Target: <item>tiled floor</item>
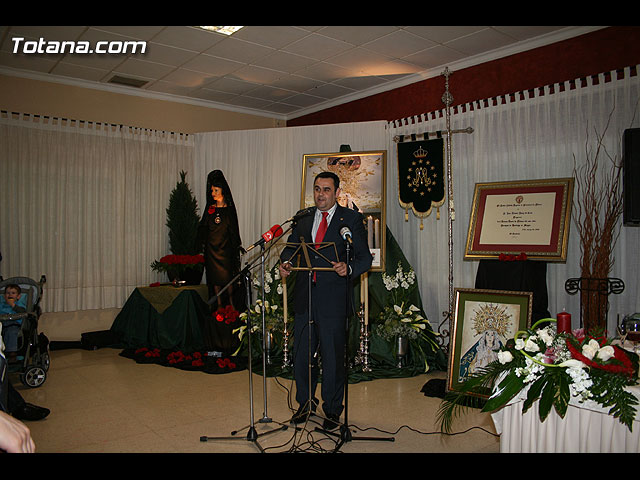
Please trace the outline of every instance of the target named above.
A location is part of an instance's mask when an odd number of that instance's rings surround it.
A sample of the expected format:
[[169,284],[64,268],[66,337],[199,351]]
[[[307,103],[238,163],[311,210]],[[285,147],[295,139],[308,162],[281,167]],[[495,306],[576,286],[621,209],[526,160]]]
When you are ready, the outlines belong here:
[[[47,380],[41,387],[33,389],[23,386],[17,378],[11,379],[26,401],[52,409],[45,420],[27,423],[40,453],[68,452],[205,453],[314,452],[371,453],[499,453],[499,439],[489,415],[470,409],[455,422],[453,435],[441,435],[434,420],[441,399],[426,396],[419,390],[431,378],[445,378],[446,372],[437,372],[404,379],[381,379],[348,385],[350,440],[337,445],[337,438],[314,430],[318,426],[311,421],[304,429],[296,430],[288,425],[294,388],[291,380],[262,377],[254,373],[250,383],[248,371],[219,375],[185,371],[156,365],[138,364],[119,355],[119,350],[107,348],[93,351],[78,349],[54,350]],[[251,424],[258,435],[255,441],[249,434]]]

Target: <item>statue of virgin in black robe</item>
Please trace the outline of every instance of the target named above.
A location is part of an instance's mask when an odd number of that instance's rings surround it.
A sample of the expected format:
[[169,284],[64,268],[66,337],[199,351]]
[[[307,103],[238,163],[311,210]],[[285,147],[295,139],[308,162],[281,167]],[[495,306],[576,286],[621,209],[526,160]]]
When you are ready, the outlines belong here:
[[[209,298],[219,294],[223,287],[227,286],[240,270],[241,240],[236,209],[230,189],[221,170],[214,170],[207,176],[207,202],[199,226],[198,232],[199,238],[204,247],[205,269]],[[237,309],[241,308],[242,299],[241,295],[242,291],[241,284],[241,278],[220,295],[219,302],[211,304],[215,308],[229,304]]]

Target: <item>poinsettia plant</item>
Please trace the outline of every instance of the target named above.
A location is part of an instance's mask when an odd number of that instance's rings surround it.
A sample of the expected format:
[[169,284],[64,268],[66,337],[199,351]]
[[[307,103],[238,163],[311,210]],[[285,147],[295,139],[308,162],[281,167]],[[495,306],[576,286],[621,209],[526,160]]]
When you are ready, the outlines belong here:
[[174,272],[181,273],[187,269],[202,268],[204,263],[204,257],[202,254],[190,255],[178,255],[173,254],[169,255],[165,255],[159,260],[154,261],[151,265],[152,270],[160,272]]
[[527,392],[523,405],[523,414],[539,399],[539,418],[543,423],[553,408],[563,418],[572,399],[579,403],[593,400],[631,430],[636,414],[637,399],[626,387],[637,385],[638,357],[614,344],[603,335],[586,334],[582,329],[571,333],[557,332],[555,320],[549,318],[538,321],[530,330],[519,332],[498,351],[497,359],[468,378],[457,391],[448,391],[437,414],[443,431],[449,431],[454,415],[462,408],[468,406],[481,406],[483,398],[490,394],[481,410],[485,412],[494,411],[504,406],[522,392]]

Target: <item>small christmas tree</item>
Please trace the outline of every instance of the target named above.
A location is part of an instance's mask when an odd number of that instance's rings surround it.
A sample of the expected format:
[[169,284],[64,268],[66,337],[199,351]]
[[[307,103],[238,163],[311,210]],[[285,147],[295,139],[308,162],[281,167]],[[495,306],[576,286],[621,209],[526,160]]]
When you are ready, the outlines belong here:
[[166,225],[169,230],[169,243],[171,254],[153,262],[150,267],[155,271],[166,272],[170,281],[178,280],[184,280],[189,284],[199,284],[201,280],[204,266],[204,258],[200,253],[201,247],[197,241],[198,226],[199,220],[197,202],[185,180],[186,172],[180,171],[180,180],[170,194]]
[[176,255],[194,255],[199,253],[196,239],[199,220],[197,202],[185,180],[187,173],[181,170],[180,175],[181,180],[177,184],[170,196],[168,209],[166,209],[167,217],[167,222],[166,224],[169,229],[169,239],[170,251]]

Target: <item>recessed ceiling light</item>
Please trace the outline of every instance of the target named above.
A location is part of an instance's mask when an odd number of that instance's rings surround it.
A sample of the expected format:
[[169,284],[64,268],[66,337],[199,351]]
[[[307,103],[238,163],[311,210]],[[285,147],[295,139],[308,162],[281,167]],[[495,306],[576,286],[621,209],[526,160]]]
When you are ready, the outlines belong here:
[[244,27],[242,26],[200,26],[199,28],[220,33],[227,35],[230,35],[234,33],[240,29]]

